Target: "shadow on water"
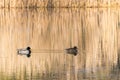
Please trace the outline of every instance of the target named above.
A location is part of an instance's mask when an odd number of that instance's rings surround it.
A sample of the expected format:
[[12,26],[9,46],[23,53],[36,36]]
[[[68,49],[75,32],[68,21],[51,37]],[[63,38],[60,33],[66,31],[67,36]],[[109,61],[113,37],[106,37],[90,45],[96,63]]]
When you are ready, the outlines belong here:
[[112,69],[111,67],[111,71],[110,75],[111,79],[115,79],[116,80],[120,78],[119,74],[120,76],[120,49],[118,49],[118,56],[117,61],[117,65],[113,65]]

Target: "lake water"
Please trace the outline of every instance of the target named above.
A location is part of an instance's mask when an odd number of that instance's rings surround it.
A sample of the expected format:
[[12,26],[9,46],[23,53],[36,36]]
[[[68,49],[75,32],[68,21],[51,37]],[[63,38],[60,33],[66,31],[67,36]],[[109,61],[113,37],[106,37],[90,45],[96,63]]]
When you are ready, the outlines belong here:
[[[120,44],[119,40],[120,32],[120,9],[112,8],[113,9],[107,8],[89,8],[85,9],[83,8],[77,9],[79,8],[63,9],[65,8],[59,9],[49,9],[42,8],[38,9],[0,9],[0,37],[1,35],[0,42],[0,80],[119,80],[120,78]],[[17,49],[25,48],[29,45],[32,49],[31,57],[29,58],[23,55],[24,56],[17,55]],[[64,52],[64,49],[77,46],[79,50],[78,55],[76,56],[71,55]]]

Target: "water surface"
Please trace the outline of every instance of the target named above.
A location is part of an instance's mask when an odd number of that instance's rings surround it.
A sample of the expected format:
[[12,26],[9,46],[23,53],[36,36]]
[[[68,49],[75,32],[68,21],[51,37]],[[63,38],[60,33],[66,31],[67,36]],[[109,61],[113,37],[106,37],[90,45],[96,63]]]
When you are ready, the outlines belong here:
[[[119,30],[120,24],[120,9],[109,9],[104,8],[98,9],[97,8],[91,9],[75,9],[77,8],[71,9],[44,9],[39,9],[0,9],[0,37],[1,35],[0,42],[0,79],[3,80],[120,80],[119,76],[120,74],[119,70],[120,66],[120,62],[119,58],[120,50],[119,36],[120,34]],[[17,49],[26,47],[29,46],[32,48],[32,54],[30,58],[23,56],[17,55]],[[79,52],[77,56],[69,55],[71,54],[67,54],[62,50],[74,46],[78,46]]]

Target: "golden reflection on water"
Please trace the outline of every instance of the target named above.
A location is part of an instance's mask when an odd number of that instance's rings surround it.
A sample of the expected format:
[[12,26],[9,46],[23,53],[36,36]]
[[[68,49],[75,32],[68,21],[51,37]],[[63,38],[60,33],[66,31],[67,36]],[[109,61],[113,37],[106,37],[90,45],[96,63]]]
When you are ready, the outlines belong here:
[[[100,9],[94,8],[96,9],[9,9],[11,10],[5,9],[0,9],[0,37],[1,35],[0,42],[1,46],[0,49],[1,53],[0,54],[0,79],[5,80],[9,79],[30,80],[109,80],[109,79],[113,80],[117,80],[120,78],[115,76],[119,75],[118,73],[119,69],[116,67],[120,64],[118,60],[119,54],[118,56],[119,44],[119,28],[120,10],[118,9]],[[33,51],[31,56],[32,57],[28,58],[24,56],[17,55],[17,49],[27,47],[27,45],[31,47]],[[74,46],[78,46],[79,50],[79,54],[77,56],[73,56],[65,53],[62,50]],[[47,53],[38,51],[43,50],[45,49],[48,50],[60,50],[62,51],[60,52],[49,52]]]

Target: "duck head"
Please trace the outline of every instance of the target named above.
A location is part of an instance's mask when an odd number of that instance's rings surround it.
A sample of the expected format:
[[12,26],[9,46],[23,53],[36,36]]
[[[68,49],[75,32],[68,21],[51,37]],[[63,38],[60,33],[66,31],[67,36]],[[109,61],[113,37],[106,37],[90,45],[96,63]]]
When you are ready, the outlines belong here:
[[30,50],[31,48],[29,46],[25,49]]
[[75,49],[78,49],[77,46],[72,47]]

